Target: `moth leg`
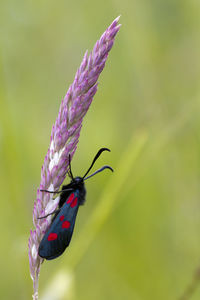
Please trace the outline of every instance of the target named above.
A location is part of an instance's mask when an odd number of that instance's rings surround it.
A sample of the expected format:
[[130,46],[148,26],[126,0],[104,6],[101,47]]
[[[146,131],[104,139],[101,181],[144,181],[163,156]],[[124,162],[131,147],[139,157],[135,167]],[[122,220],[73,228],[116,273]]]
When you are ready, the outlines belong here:
[[65,189],[60,191],[51,191],[43,189],[39,190],[42,192],[46,192],[56,194],[63,193],[65,191],[73,191],[73,188],[67,188],[69,189]]
[[36,218],[38,219],[42,219],[47,217],[53,214],[57,214],[56,215],[60,212],[60,209],[56,209],[56,210],[44,216]]
[[44,189],[40,189],[41,192],[53,193],[54,194],[58,193],[62,193],[62,191],[51,191]]

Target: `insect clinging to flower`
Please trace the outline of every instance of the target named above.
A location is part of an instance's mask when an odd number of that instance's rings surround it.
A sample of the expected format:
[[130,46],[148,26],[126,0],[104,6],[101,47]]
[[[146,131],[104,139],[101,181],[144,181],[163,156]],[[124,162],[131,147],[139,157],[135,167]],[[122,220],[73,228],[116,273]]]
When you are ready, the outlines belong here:
[[[84,204],[86,195],[85,181],[96,174],[106,169],[113,170],[110,166],[106,165],[96,171],[92,175],[87,176],[96,161],[103,151],[111,151],[107,148],[101,148],[97,153],[93,160],[91,165],[83,177],[73,177],[71,168],[70,155],[69,158],[69,171],[68,173],[72,181],[68,184],[63,186],[61,191],[53,192],[46,190],[42,190],[43,192],[56,193],[60,193],[59,205],[57,209],[53,212],[54,216],[51,224],[40,243],[38,252],[39,256],[48,260],[54,259],[62,254],[69,245],[71,240],[79,207],[79,206]],[[44,218],[50,215],[50,214],[44,216],[40,216],[40,218]]]

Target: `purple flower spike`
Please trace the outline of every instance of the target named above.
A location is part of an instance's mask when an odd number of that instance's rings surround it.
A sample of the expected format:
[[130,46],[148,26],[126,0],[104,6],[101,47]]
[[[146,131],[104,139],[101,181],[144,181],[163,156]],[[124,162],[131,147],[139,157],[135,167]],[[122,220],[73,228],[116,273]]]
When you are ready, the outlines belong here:
[[118,24],[119,16],[113,22],[106,30],[94,47],[92,52],[88,55],[87,50],[79,69],[77,71],[75,78],[61,104],[58,116],[55,123],[52,128],[49,148],[45,157],[41,172],[41,180],[39,189],[37,191],[37,199],[35,200],[33,212],[33,222],[36,230],[31,231],[28,245],[29,251],[30,274],[33,281],[34,292],[33,299],[38,299],[38,280],[41,262],[44,260],[38,256],[38,248],[41,240],[44,234],[51,222],[51,216],[41,219],[37,219],[54,211],[58,205],[59,197],[53,200],[53,195],[49,193],[44,193],[39,190],[44,189],[51,191],[58,191],[68,171],[69,157],[69,153],[72,158],[76,150],[82,124],[83,118],[88,110],[90,105],[97,90],[97,80],[105,65],[109,52],[113,45],[115,36],[119,30],[121,25]]

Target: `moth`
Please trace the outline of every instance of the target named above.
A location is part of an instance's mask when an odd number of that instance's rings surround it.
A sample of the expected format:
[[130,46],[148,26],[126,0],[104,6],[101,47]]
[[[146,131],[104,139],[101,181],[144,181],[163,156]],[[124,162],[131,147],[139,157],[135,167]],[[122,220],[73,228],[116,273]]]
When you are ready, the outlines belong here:
[[89,168],[83,177],[74,177],[72,173],[70,155],[69,158],[69,169],[68,174],[72,181],[68,184],[62,186],[62,191],[53,192],[46,190],[42,190],[40,191],[51,193],[60,193],[60,197],[59,202],[58,209],[52,213],[40,218],[44,218],[52,214],[54,214],[52,221],[43,238],[40,243],[38,252],[39,256],[48,260],[54,259],[61,255],[69,245],[71,240],[74,229],[76,219],[79,207],[84,204],[86,195],[85,181],[98,173],[106,169],[113,170],[110,166],[106,165],[102,167],[89,176],[87,176],[96,161],[103,151],[111,151],[107,148],[101,148],[97,153],[94,158]]

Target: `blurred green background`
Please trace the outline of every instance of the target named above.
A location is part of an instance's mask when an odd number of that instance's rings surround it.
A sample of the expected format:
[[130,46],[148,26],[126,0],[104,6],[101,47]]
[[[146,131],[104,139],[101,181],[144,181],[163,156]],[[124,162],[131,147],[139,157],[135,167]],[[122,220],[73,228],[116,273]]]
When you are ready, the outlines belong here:
[[[96,169],[106,163],[116,169],[113,175],[106,171],[87,182],[87,202],[80,210],[71,246],[60,258],[42,265],[40,276],[40,299],[96,300],[105,299],[161,300],[178,299],[192,280],[193,273],[200,265],[200,58],[200,1],[154,0],[70,1],[51,1],[0,0],[0,172],[1,194],[0,299],[31,299],[32,287],[29,271],[27,242],[32,224],[32,210],[37,188],[39,184],[41,167],[48,148],[51,128],[56,118],[61,100],[72,81],[86,49],[91,50],[96,41],[112,21],[120,14],[122,26],[100,79],[98,92],[84,121],[78,148],[73,160],[73,171],[75,175],[82,175],[89,165],[94,155],[101,146],[112,148],[112,153],[105,153],[96,164]],[[195,300],[200,299],[200,285],[190,299]]]

